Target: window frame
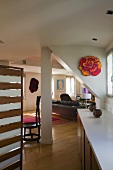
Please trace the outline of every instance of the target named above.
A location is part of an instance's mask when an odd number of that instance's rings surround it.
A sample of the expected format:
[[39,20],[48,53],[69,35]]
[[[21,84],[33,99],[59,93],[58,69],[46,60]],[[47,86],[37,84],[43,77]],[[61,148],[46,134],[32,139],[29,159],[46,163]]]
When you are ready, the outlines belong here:
[[[66,76],[66,94],[67,92],[71,97],[75,97],[75,77],[73,76]],[[67,78],[69,78],[70,82],[70,88],[68,93],[67,87]],[[72,79],[74,79],[74,87],[72,87]],[[74,91],[72,93],[72,88],[74,88]]]
[[[112,81],[111,83],[112,89],[112,93],[109,93],[109,78],[110,80],[111,81],[111,77],[113,76],[113,47],[107,54],[107,96],[111,98],[113,98],[113,83]],[[108,58],[111,54],[112,56],[112,64],[111,68],[112,67],[111,69],[112,71],[110,79],[108,74],[110,73],[108,71],[109,67]]]

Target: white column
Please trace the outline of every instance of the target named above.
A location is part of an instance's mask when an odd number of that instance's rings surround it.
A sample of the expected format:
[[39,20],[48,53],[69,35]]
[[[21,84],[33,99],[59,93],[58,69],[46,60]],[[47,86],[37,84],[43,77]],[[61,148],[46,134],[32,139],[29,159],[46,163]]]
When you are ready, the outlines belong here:
[[41,55],[41,138],[40,142],[46,144],[51,144],[53,143],[52,134],[52,92],[51,88],[52,74],[52,61],[51,52],[49,48],[42,48]]

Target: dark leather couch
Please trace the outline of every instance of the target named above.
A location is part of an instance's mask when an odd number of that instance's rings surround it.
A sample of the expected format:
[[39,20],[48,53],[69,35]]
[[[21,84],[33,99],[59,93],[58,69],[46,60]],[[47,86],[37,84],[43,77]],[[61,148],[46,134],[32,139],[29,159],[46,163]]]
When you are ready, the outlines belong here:
[[59,101],[53,100],[52,103],[52,112],[56,113],[58,115],[66,117],[71,118],[74,120],[78,119],[77,118],[77,108],[86,108],[86,106],[84,105],[80,105],[78,101],[71,101],[73,102],[69,101]]

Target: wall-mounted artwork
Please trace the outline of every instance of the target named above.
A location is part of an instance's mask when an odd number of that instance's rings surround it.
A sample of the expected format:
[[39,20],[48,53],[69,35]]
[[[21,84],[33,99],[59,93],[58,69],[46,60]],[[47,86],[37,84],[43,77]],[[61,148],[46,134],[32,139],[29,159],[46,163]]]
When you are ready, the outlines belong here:
[[30,92],[33,93],[37,91],[38,89],[39,81],[37,79],[33,78],[31,78],[29,88]]
[[63,79],[60,79],[56,80],[56,87],[58,91],[63,91],[64,89],[64,80]]
[[101,71],[102,64],[101,63],[99,59],[99,58],[92,56],[86,56],[88,57],[83,57],[80,61],[79,65],[79,69],[80,69],[83,75],[88,76],[92,75],[93,76],[97,76]]

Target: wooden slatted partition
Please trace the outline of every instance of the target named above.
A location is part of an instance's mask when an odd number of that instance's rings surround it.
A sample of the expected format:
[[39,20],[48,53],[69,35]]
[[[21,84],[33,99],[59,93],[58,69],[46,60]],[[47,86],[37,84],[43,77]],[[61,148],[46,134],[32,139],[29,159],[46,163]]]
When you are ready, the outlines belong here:
[[22,137],[23,131],[22,133],[23,123],[22,124],[23,117],[23,70],[24,69],[20,68],[5,66],[1,66],[0,64],[0,170],[22,170]]

